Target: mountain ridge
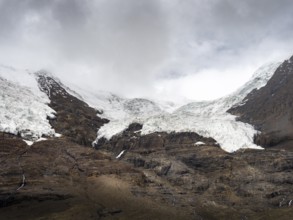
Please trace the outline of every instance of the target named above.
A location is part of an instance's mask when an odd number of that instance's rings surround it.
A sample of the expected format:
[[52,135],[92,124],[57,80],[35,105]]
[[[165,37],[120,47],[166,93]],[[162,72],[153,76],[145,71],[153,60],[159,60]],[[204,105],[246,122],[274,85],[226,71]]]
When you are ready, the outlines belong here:
[[[235,151],[241,148],[260,148],[253,143],[253,137],[257,132],[251,125],[236,121],[234,116],[225,112],[231,107],[242,100],[251,90],[264,86],[269,77],[272,76],[279,63],[271,63],[259,69],[254,77],[238,91],[229,96],[214,101],[198,102],[193,102],[179,108],[172,113],[158,112],[157,111],[134,118],[130,117],[124,117],[112,121],[101,128],[98,132],[98,136],[97,140],[104,137],[108,140],[113,136],[123,132],[131,123],[143,123],[142,134],[149,134],[155,132],[194,132],[206,137],[213,137],[221,145],[223,149],[229,152]],[[255,77],[258,80],[254,81]]]
[[[39,88],[50,98],[50,79],[54,86],[58,84],[60,92],[64,94],[71,95],[75,100],[81,99],[86,103],[98,110],[99,116],[100,117],[111,121],[103,126],[96,126],[100,128],[95,143],[102,137],[109,139],[114,135],[121,133],[131,124],[136,122],[143,124],[142,134],[149,134],[153,132],[167,131],[168,132],[196,132],[203,136],[215,138],[226,151],[231,152],[243,148],[260,148],[253,143],[253,138],[256,132],[252,126],[236,121],[234,116],[226,113],[230,106],[240,103],[247,93],[251,90],[264,86],[269,77],[272,75],[278,63],[271,63],[258,70],[250,81],[237,91],[230,95],[220,99],[208,102],[194,102],[180,107],[172,112],[162,109],[163,104],[159,104],[150,100],[137,98],[135,99],[125,99],[113,94],[105,92],[97,95],[84,91],[75,91],[66,86],[52,74],[45,71],[37,71],[34,75],[39,84]],[[225,126],[227,138],[222,131]],[[49,81],[44,80],[40,82],[40,78],[44,79],[48,78]],[[55,93],[58,92],[55,87]],[[65,95],[59,94],[60,97]]]
[[[40,87],[50,98],[46,95],[47,103],[42,103],[38,95],[30,91],[26,101],[33,94],[38,104],[54,111],[54,117],[48,120],[46,114],[42,115],[50,129],[62,134],[61,138],[51,137],[42,138],[28,146],[21,137],[0,132],[0,162],[1,166],[0,201],[0,217],[6,219],[68,219],[72,220],[87,219],[191,219],[199,220],[204,219],[290,219],[293,214],[292,203],[293,194],[292,187],[293,154],[289,151],[276,149],[257,150],[244,148],[228,153],[221,148],[215,139],[192,132],[155,131],[148,134],[143,132],[149,125],[139,118],[140,112],[144,113],[143,117],[153,119],[160,117],[156,122],[161,126],[165,119],[181,119],[181,114],[159,112],[156,103],[142,99],[128,100],[102,93],[100,102],[109,108],[114,104],[120,112],[112,111],[113,119],[124,114],[121,119],[128,119],[121,125],[117,119],[117,133],[108,139],[100,138],[94,148],[88,147],[97,135],[97,128],[102,129],[108,122],[104,117],[107,113],[94,108],[68,91],[65,86],[52,76],[41,74],[38,81]],[[207,123],[215,113],[214,123],[219,123],[218,130],[222,129],[223,138],[227,138],[231,130],[236,129],[240,122],[235,121],[236,116],[230,115],[220,121],[219,115],[227,116],[225,98],[215,104],[201,103],[207,111],[203,112],[208,120],[202,121]],[[16,95],[26,88],[12,82],[10,87],[0,94],[0,100],[8,97],[4,92],[18,88]],[[195,117],[201,110],[190,108],[186,113],[188,119]],[[232,123],[227,131],[221,122],[228,118]],[[13,105],[8,108],[4,107],[0,111],[5,115]],[[242,97],[232,98],[232,102],[228,101],[229,106]],[[194,120],[186,120],[187,125],[193,126]],[[26,106],[31,107],[28,101]],[[249,98],[244,104],[249,103]],[[236,140],[235,145],[240,145]]]
[[256,143],[265,147],[272,147],[282,145],[289,150],[292,143],[293,135],[293,115],[292,111],[293,101],[293,92],[292,88],[293,78],[293,56],[282,63],[277,69],[274,75],[271,77],[266,86],[258,90],[255,90],[248,94],[246,98],[247,99],[246,103],[240,106],[233,107],[228,111],[238,116],[238,120],[254,125],[262,133],[257,134],[255,138]]

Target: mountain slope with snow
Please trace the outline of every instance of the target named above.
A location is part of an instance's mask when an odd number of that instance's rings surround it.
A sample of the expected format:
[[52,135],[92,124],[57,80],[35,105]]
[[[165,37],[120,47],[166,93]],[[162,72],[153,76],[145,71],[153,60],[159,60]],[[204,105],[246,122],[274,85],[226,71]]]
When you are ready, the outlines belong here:
[[[140,132],[143,135],[155,132],[195,132],[205,137],[211,137],[215,139],[223,149],[229,152],[235,151],[241,148],[261,148],[253,143],[253,138],[257,131],[250,125],[236,120],[235,117],[227,112],[232,106],[243,105],[245,96],[253,90],[263,87],[271,77],[280,63],[272,63],[262,67],[256,71],[252,78],[242,87],[231,95],[213,101],[197,102],[193,102],[180,107],[171,113],[170,109],[174,108],[174,104],[157,102],[141,98],[129,99],[123,98],[108,92],[102,92],[94,93],[85,89],[72,85],[66,87],[53,75],[42,72],[31,74],[26,71],[20,72],[11,68],[1,66],[0,77],[2,76],[1,83],[1,117],[1,124],[0,131],[4,131],[12,133],[24,133],[25,130],[30,130],[33,136],[38,137],[45,135],[53,135],[54,131],[47,120],[47,116],[53,117],[54,110],[48,107],[50,95],[44,86],[41,92],[37,83],[36,78],[43,74],[50,77],[65,90],[72,95],[81,99],[91,106],[99,110],[101,117],[111,120],[110,122],[101,127],[98,132],[97,140],[103,137],[109,140],[112,136],[120,133],[133,123],[139,123],[144,125]],[[14,80],[14,82],[9,82],[3,78]]]
[[255,139],[256,143],[257,143],[264,147],[271,147],[285,149],[292,149],[293,131],[293,113],[292,109],[293,103],[293,56],[280,65],[273,76],[271,77],[266,86],[249,94],[246,98],[246,102],[239,106],[234,106],[228,111],[232,114],[239,116],[238,120],[251,124],[258,128],[261,132]]
[[225,151],[232,152],[242,148],[255,148],[259,149],[261,148],[253,143],[253,137],[257,132],[251,125],[237,121],[236,121],[234,116],[226,112],[231,107],[240,103],[252,89],[258,89],[266,84],[266,83],[273,74],[280,63],[272,63],[262,67],[256,71],[251,80],[234,93],[226,97],[214,101],[198,102],[193,102],[181,107],[172,113],[168,113],[165,111],[150,111],[149,114],[137,115],[134,117],[126,117],[114,120],[111,121],[100,129],[98,133],[98,139],[102,137],[109,139],[114,135],[119,133],[126,129],[129,124],[136,122],[143,124],[143,127],[141,131],[142,134],[146,134],[163,131],[168,132],[186,132],[184,131],[195,132],[206,137],[211,137],[218,141],[218,142]]
[[27,71],[21,71],[1,66],[0,71],[0,131],[15,134],[20,134],[25,139],[35,140],[39,138],[43,135],[50,136],[54,135],[55,131],[52,129],[46,117],[55,117],[54,114],[56,112],[47,105],[50,101],[46,95],[39,90],[33,75],[28,73]]

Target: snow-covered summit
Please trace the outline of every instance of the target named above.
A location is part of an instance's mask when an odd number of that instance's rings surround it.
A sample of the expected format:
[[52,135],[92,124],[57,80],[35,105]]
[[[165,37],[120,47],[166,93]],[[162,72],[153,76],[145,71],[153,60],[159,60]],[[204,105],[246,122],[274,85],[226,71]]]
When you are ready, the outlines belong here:
[[162,106],[166,106],[166,103],[158,103],[158,102],[143,98],[132,98],[132,99],[121,97],[117,95],[110,92],[104,91],[93,92],[75,85],[71,84],[70,87],[72,90],[79,94],[80,98],[92,107],[98,109],[102,113],[100,116],[108,119],[111,121],[131,121],[137,118],[141,118],[148,117],[151,115],[156,115],[163,112],[166,112]]
[[218,114],[227,113],[225,112],[233,106],[244,104],[242,103],[245,102],[244,98],[252,91],[255,89],[258,89],[266,85],[268,81],[272,76],[277,68],[280,66],[281,62],[273,62],[262,66],[258,69],[255,72],[252,76],[251,79],[233,93],[224,97],[212,101],[192,102],[187,104],[177,109],[174,113],[177,114],[186,114],[190,113],[195,114],[199,116],[205,115],[207,117],[214,116],[212,115]]

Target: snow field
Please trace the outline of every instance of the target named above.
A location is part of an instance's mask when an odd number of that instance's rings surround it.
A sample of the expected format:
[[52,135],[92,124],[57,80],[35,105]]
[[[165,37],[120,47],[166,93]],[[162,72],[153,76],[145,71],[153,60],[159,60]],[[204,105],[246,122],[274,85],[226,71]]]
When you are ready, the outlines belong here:
[[[33,140],[37,140],[43,135],[52,136],[55,132],[51,127],[46,117],[55,117],[54,114],[56,112],[47,105],[50,100],[38,89],[37,84],[32,75],[25,71],[22,72],[6,68],[0,66],[0,131],[16,134],[20,134],[24,139]],[[8,81],[7,78],[15,81]],[[15,77],[19,75],[21,77]]]

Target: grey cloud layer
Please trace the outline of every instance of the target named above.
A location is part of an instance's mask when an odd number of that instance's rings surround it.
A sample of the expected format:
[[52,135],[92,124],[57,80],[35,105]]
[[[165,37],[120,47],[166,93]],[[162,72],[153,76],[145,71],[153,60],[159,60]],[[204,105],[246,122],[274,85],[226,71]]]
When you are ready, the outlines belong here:
[[49,67],[57,71],[62,65],[64,71],[59,73],[62,78],[74,78],[78,81],[83,78],[85,84],[95,85],[102,81],[101,89],[107,89],[127,94],[131,93],[144,94],[153,88],[153,81],[164,78],[176,78],[210,68],[219,68],[219,75],[221,70],[231,64],[247,65],[251,62],[256,61],[261,62],[270,51],[272,58],[293,52],[293,1],[289,0],[209,0],[89,0],[0,0],[0,52],[0,57],[3,62],[20,62],[24,65],[40,67]]

